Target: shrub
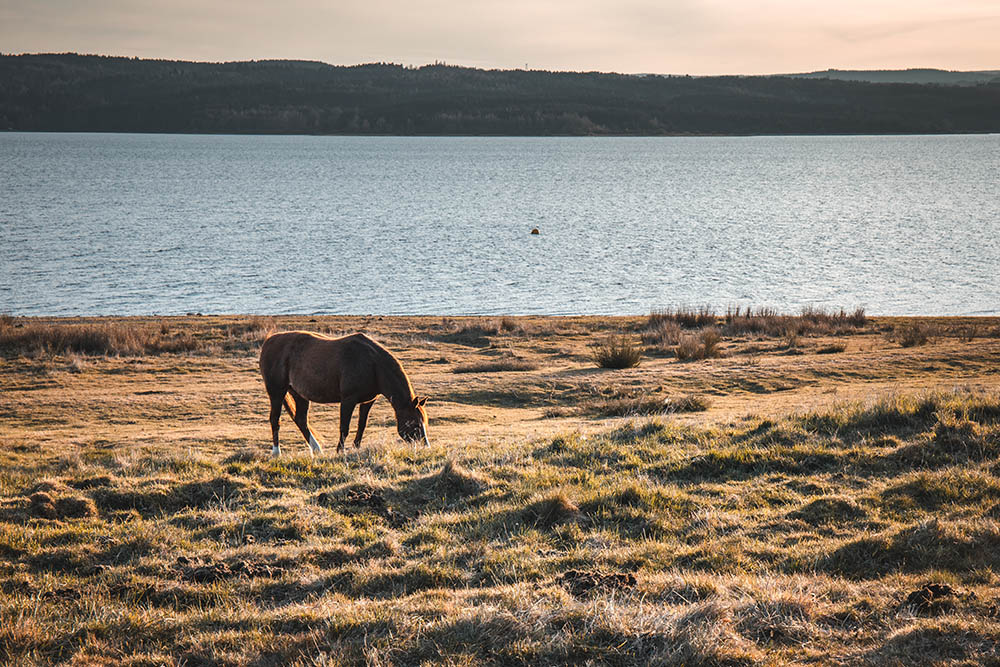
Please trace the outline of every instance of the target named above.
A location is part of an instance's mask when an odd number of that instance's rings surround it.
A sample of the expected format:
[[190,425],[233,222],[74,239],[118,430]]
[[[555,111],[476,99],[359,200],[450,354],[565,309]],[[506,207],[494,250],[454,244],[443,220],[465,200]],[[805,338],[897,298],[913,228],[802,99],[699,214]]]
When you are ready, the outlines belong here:
[[200,345],[189,333],[183,332],[171,336],[161,333],[164,327],[124,322],[111,322],[96,324],[55,324],[33,323],[20,326],[0,326],[0,353],[11,355],[22,354],[32,356],[43,354],[119,355],[130,356],[152,353],[172,353],[196,350]]
[[673,346],[677,345],[681,337],[681,327],[675,320],[661,320],[655,324],[644,329],[641,334],[641,339],[644,344],[654,348],[663,350],[668,349],[672,352]]
[[621,369],[634,367],[638,365],[641,359],[641,349],[632,342],[630,338],[624,335],[611,335],[603,342],[595,346],[593,358],[600,368]]
[[716,314],[709,306],[703,306],[697,309],[690,308],[664,309],[653,310],[647,318],[646,329],[655,329],[667,322],[673,322],[685,328],[700,328],[716,324]]
[[719,347],[722,339],[717,330],[713,328],[703,330],[700,334],[684,336],[675,349],[675,353],[679,361],[690,361],[721,357],[722,353]]
[[895,327],[889,335],[889,339],[898,343],[905,348],[925,345],[933,341],[934,336],[938,333],[937,329],[929,324],[917,322],[899,325]]
[[761,307],[755,311],[748,306],[745,310],[738,306],[728,310],[724,318],[724,330],[727,335],[744,335],[751,334],[772,337],[787,337],[793,329],[799,335],[840,335],[854,332],[867,324],[867,318],[863,308],[858,308],[849,313],[842,309],[835,312],[809,307],[802,310],[799,315],[781,315],[775,308]]

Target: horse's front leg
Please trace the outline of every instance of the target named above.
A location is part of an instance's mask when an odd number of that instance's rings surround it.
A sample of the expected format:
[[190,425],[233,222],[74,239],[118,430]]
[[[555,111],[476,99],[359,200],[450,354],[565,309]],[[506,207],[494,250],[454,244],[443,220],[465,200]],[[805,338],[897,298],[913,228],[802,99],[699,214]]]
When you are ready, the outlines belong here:
[[344,452],[344,444],[349,433],[350,422],[356,403],[356,401],[345,399],[341,401],[340,412],[340,436],[337,451]]
[[354,441],[355,447],[360,447],[362,437],[367,424],[369,413],[374,402],[374,398],[370,401],[361,403],[359,406],[359,414],[356,435]]

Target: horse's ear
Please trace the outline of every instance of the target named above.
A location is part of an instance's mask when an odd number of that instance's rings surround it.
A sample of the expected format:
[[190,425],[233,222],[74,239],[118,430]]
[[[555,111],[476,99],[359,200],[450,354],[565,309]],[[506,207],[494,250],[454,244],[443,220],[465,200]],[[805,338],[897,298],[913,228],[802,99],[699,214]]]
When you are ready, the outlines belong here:
[[415,397],[414,402],[414,406],[417,407],[421,407],[425,405],[427,398],[428,397]]

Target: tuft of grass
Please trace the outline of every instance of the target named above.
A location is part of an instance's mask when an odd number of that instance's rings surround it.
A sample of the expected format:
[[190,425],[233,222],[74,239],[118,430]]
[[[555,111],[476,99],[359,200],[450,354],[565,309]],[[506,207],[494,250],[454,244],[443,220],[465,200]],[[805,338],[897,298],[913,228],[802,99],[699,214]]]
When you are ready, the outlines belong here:
[[200,345],[189,333],[181,332],[164,334],[158,326],[120,322],[111,322],[99,324],[52,324],[28,323],[23,325],[19,323],[0,325],[0,353],[9,356],[23,355],[28,356],[53,355],[134,356],[138,355],[186,352],[197,349]]
[[620,369],[631,368],[639,365],[642,355],[641,349],[627,335],[611,335],[602,342],[594,346],[592,358],[599,367],[609,369]]
[[579,514],[579,508],[569,497],[565,492],[561,491],[535,501],[527,506],[521,515],[525,521],[533,526],[548,529],[560,524],[576,519]]
[[761,307],[755,310],[751,307],[743,308],[737,306],[726,311],[723,328],[725,334],[734,336],[751,334],[777,338],[787,338],[792,331],[797,335],[842,335],[859,332],[867,325],[868,319],[863,308],[858,308],[850,312],[843,310],[831,311],[810,307],[805,308],[797,315],[780,314],[775,308]]
[[683,328],[694,329],[715,325],[717,318],[713,309],[707,306],[703,306],[699,308],[688,308],[660,309],[653,310],[648,317],[644,328],[649,331],[660,329],[671,324],[675,324]]
[[722,340],[717,329],[704,329],[700,334],[684,336],[674,350],[678,361],[693,361],[724,356],[719,346]]
[[930,324],[919,322],[898,325],[890,332],[888,336],[891,341],[899,343],[900,346],[906,348],[911,347],[922,346],[932,342],[936,336],[940,334],[939,328]]

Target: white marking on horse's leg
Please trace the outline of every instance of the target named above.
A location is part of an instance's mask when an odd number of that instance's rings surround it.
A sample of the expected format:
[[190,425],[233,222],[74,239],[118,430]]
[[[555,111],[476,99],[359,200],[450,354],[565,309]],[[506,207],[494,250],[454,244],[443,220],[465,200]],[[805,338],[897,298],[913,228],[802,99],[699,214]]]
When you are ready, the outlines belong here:
[[322,449],[321,447],[311,432],[310,432],[308,441],[311,449],[312,453],[317,454],[322,454]]
[[277,458],[280,454],[280,447],[276,445],[272,447],[272,456]]

